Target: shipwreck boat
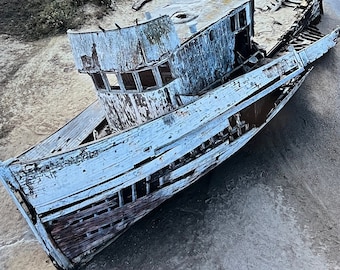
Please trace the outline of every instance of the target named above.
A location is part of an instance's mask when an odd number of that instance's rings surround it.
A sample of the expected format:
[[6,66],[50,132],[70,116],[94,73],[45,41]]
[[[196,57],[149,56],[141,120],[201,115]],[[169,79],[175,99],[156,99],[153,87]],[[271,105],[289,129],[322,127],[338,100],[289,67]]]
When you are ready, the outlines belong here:
[[[275,116],[295,93],[311,70],[311,64],[336,44],[339,28],[324,37],[310,24],[321,15],[321,1],[308,1],[301,19],[289,29],[271,53],[271,58],[252,41],[254,21],[254,2],[250,1],[243,3],[212,24],[194,33],[182,43],[177,36],[173,22],[169,16],[161,16],[130,27],[94,32],[68,32],[76,66],[79,71],[91,75],[99,99],[54,134],[19,156],[1,163],[0,176],[3,184],[39,241],[56,266],[61,269],[73,269],[85,263],[133,224],[176,193],[182,190],[224,161],[243,146]],[[290,44],[299,44],[299,50],[286,47]],[[303,47],[297,40],[304,40]]]

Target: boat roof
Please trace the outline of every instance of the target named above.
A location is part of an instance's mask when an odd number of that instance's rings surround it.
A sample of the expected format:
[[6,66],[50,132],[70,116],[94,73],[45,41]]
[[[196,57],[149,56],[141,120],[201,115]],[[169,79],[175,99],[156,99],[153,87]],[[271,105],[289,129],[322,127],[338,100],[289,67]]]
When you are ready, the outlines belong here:
[[[122,72],[135,69],[139,66],[143,66],[147,63],[156,62],[176,49],[181,44],[178,38],[173,24],[168,16],[161,16],[147,22],[124,28],[93,32],[80,33],[68,31],[68,34],[75,60],[76,67],[80,70],[83,69],[90,71],[109,70],[113,70],[117,72]],[[115,54],[111,49],[117,48]]]
[[[193,25],[199,31],[205,28],[223,17],[234,9],[250,0],[153,0],[148,2],[137,11],[133,10],[130,5],[125,5],[124,9],[120,6],[115,12],[123,13],[127,16],[114,16],[114,14],[104,17],[100,24],[100,29],[126,28],[132,25],[136,25],[136,22],[142,23],[150,19],[160,17],[166,15],[171,18],[175,26],[176,32],[181,42],[183,42],[192,36],[190,29]],[[314,0],[288,0],[292,4],[287,5],[280,0],[255,0],[255,10],[254,14],[255,28],[255,32],[254,39],[268,51],[277,43],[277,41],[294,22],[301,12],[296,6]],[[92,24],[90,22],[79,31],[99,31],[98,23]]]

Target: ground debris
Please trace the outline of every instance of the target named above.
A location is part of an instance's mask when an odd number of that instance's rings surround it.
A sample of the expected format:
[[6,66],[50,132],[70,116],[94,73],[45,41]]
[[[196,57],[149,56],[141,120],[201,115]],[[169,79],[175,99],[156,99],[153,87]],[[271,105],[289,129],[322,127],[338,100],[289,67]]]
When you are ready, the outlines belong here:
[[135,11],[137,11],[142,8],[144,4],[147,4],[145,3],[152,1],[150,0],[139,0],[135,1],[135,2],[132,7]]

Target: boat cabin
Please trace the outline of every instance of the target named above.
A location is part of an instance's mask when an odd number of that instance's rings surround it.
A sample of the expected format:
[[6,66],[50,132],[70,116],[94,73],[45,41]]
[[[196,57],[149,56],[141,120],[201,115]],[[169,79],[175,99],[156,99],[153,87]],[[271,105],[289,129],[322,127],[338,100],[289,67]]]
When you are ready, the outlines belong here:
[[[80,72],[91,76],[100,102],[95,102],[56,132],[21,155],[0,163],[0,180],[39,241],[58,269],[77,269],[120,236],[123,232],[166,200],[187,187],[218,166],[251,140],[284,107],[301,85],[311,70],[311,64],[336,45],[340,28],[323,37],[315,32],[304,31],[299,35],[291,35],[308,47],[287,52],[260,67],[256,64],[262,53],[252,41],[253,33],[253,0],[251,0],[232,10],[227,15],[191,34],[189,38],[182,40],[176,32],[176,26],[169,16],[162,16],[131,27],[87,33],[68,32],[77,68]],[[309,24],[308,20],[314,17],[314,0],[305,10],[301,18],[287,33],[295,33]],[[102,123],[107,124],[113,134],[100,140],[95,135],[88,140],[92,133],[102,130]],[[289,43],[286,39],[279,47]],[[301,39],[305,35],[309,38]]]
[[106,116],[111,132],[118,132],[141,124],[150,120],[155,119],[195,100],[202,94],[231,77],[232,72],[245,65],[258,51],[250,39],[253,35],[253,1],[249,1],[231,11],[225,16],[204,29],[192,34],[190,38],[181,42],[176,32],[175,25],[169,16],[162,16],[130,27],[104,31],[81,33],[70,31],[68,33],[77,69],[82,73],[88,73],[93,80],[97,94],[105,110]]

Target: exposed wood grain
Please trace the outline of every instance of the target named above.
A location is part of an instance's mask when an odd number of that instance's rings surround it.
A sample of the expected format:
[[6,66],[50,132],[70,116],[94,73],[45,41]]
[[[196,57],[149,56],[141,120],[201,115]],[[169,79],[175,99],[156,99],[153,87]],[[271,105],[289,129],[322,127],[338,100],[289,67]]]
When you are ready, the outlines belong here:
[[60,152],[64,152],[68,150],[73,149],[79,146],[83,140],[87,138],[98,125],[104,120],[105,116],[102,106],[99,101],[96,101],[56,132],[54,133],[46,139],[39,143],[31,149],[20,155],[20,160],[32,160],[36,159],[56,153]]
[[[272,62],[261,68],[228,83],[205,95],[199,100],[185,107],[140,127],[85,147],[44,160],[34,162],[30,165],[13,164],[11,168],[15,174],[21,176],[17,180],[22,185],[23,190],[31,204],[40,212],[40,207],[51,204],[51,208],[54,203],[66,203],[69,194],[76,194],[88,189],[92,194],[95,189],[89,190],[101,183],[118,176],[134,168],[134,164],[137,164],[148,158],[155,156],[152,149],[161,147],[174,141],[200,126],[206,124],[217,116],[268,84],[276,78],[281,78],[280,82],[276,87],[286,82],[291,78],[302,72],[304,68],[293,52]],[[81,183],[76,183],[71,179],[82,179]],[[294,71],[289,76],[289,71]],[[144,151],[147,147],[149,151]],[[93,179],[98,179],[94,183]]]
[[[180,43],[173,25],[170,21],[170,17],[164,16],[148,22],[131,27],[114,30],[108,30],[104,32],[80,33],[69,31],[68,32],[73,54],[75,59],[75,63],[78,70],[88,72],[95,72],[99,70],[108,71],[124,72],[131,70],[135,70],[140,66],[145,66],[156,61],[160,60],[178,47]],[[120,48],[124,48],[123,53]]]
[[[96,88],[112,130],[116,133],[99,140],[78,146],[104,117],[104,110],[95,116],[98,104],[94,104],[77,118],[33,149],[13,160],[0,164],[0,173],[2,181],[47,252],[62,268],[70,268],[91,258],[93,254],[115,239],[119,234],[165,200],[186,187],[217,166],[241,148],[273,118],[297,90],[309,72],[306,67],[334,46],[340,29],[319,40],[319,36],[308,32],[305,37],[313,41],[312,45],[298,52],[294,50],[258,68],[248,66],[250,62],[239,60],[252,54],[253,49],[250,39],[253,33],[253,2],[246,2],[181,45],[169,17],[163,17],[132,27],[103,32],[85,33],[68,32],[78,70],[91,74],[94,81],[98,78]],[[121,89],[110,86],[105,76],[108,71],[116,73]],[[164,81],[158,65],[165,64],[166,75],[171,79]],[[144,72],[155,77],[141,78],[138,72]],[[119,47],[124,47],[128,53],[114,51]],[[233,80],[227,76],[236,71]],[[121,84],[125,80],[130,88]],[[230,80],[224,84],[225,77]],[[123,72],[135,72],[130,75]],[[181,96],[190,98],[181,100]]]
[[115,131],[121,131],[141,124],[164,115],[178,108],[178,105],[176,101],[167,99],[167,94],[174,96],[180,87],[180,85],[177,79],[169,84],[154,91],[148,91],[140,93],[112,93],[109,95],[106,93],[98,93],[98,96],[105,105],[106,113],[109,124]]

